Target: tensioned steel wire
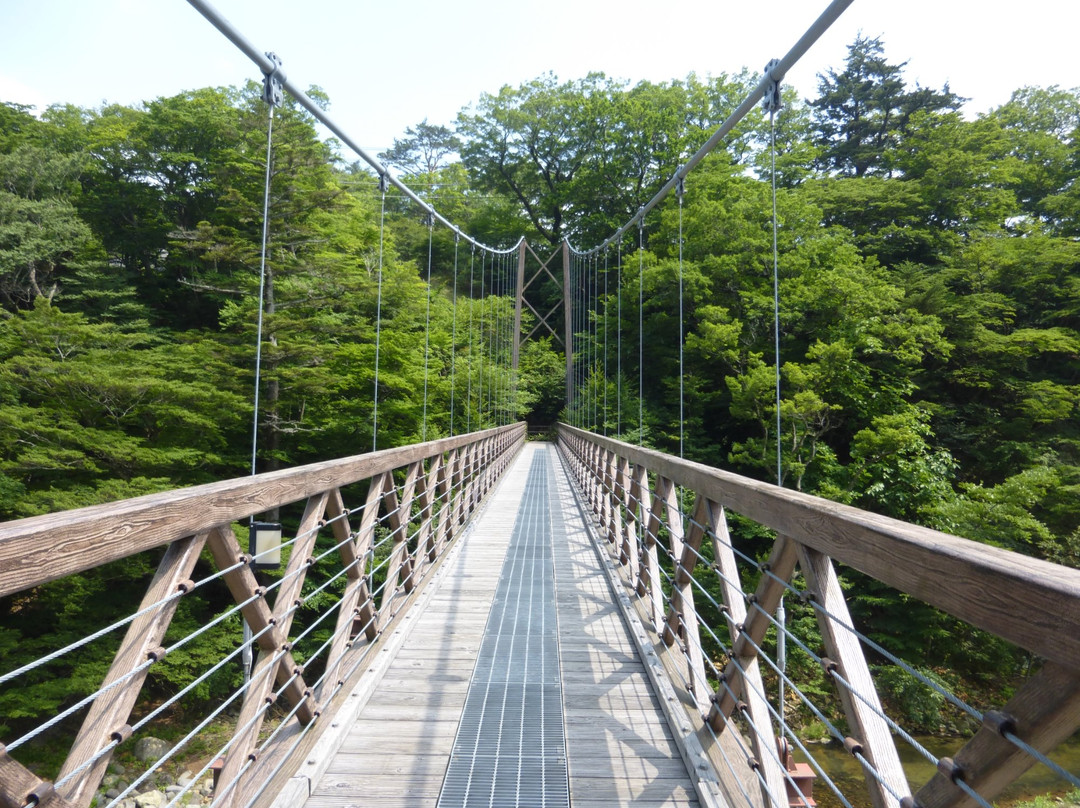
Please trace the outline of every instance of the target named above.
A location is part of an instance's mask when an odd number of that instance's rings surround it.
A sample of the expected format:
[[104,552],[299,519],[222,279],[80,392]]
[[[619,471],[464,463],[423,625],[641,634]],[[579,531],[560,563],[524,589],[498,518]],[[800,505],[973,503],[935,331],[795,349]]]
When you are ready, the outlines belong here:
[[422,426],[421,442],[426,442],[427,438],[428,403],[430,354],[431,294],[432,262],[434,219],[429,217],[428,224],[428,250],[427,261],[425,322],[424,377],[423,393]]
[[[357,533],[353,532],[296,569],[268,585],[265,590],[234,606],[211,621],[164,649],[166,656],[222,623],[248,605],[263,598],[297,575],[306,574],[307,570],[338,551],[341,546],[356,538]],[[243,653],[245,646],[241,645],[225,656],[201,675],[133,725],[132,732],[138,732],[191,691]],[[161,608],[177,598],[247,564],[246,559],[207,576],[196,582],[185,591],[171,595],[145,607],[135,614],[71,646],[78,647],[128,624],[138,617]],[[168,754],[155,763],[133,783],[127,791],[112,801],[115,805],[146,779],[244,692],[247,687],[241,687],[232,694],[219,709],[213,712]],[[348,573],[350,567],[344,567],[314,589],[305,593],[282,614],[276,615],[278,619],[287,618],[294,614],[305,604],[326,590]],[[440,511],[439,502],[453,496],[453,490],[433,496],[430,512],[405,539],[412,542],[425,528],[432,530]],[[149,660],[91,695],[72,708],[77,711],[93,700],[117,688],[153,664],[154,660]],[[114,749],[120,742],[112,741],[58,781],[57,786],[62,787]],[[338,603],[320,615],[296,636],[291,643],[294,647],[312,633],[333,614]],[[283,543],[282,547],[288,547],[344,518],[344,513],[331,518]],[[66,711],[34,730],[28,735],[8,745],[7,749],[14,749],[73,713]],[[323,654],[333,640],[332,636],[302,662],[308,663]],[[50,655],[25,669],[28,670],[55,659],[71,647]],[[5,679],[17,677],[24,669],[20,669],[5,675]],[[256,640],[272,627],[268,626],[252,637]],[[276,701],[286,686],[282,685],[271,701]],[[269,702],[259,713],[264,714],[271,707]],[[399,588],[409,580],[407,576],[398,583]],[[385,583],[368,598],[377,596]],[[458,489],[468,483],[467,479],[459,483]],[[424,576],[432,567],[425,565]],[[389,540],[389,536],[376,544],[381,544]],[[367,576],[374,574],[375,568],[368,571]],[[275,658],[280,658],[283,653],[277,652]],[[453,518],[453,514],[446,514],[446,518]],[[417,574],[414,567],[410,575]],[[227,751],[228,743],[222,751]]]
[[450,436],[456,436],[455,425],[456,366],[457,362],[456,344],[457,340],[458,266],[460,234],[455,231],[454,247],[452,310],[451,360],[450,369]]
[[[702,654],[714,676],[737,702],[742,701],[728,686],[720,670],[713,664],[711,658],[699,641],[686,636],[685,643],[695,642],[696,647]],[[808,706],[819,717],[834,736],[842,742],[845,737],[798,688],[788,680],[790,686]],[[709,600],[711,604],[721,613],[728,622],[733,622],[733,618],[713,597],[695,575],[690,574],[689,578],[696,590]],[[876,769],[862,755],[856,755],[860,762],[868,771],[898,801],[902,798],[892,786],[881,778]],[[727,648],[726,644],[716,635],[708,621],[704,620],[699,610],[695,609],[695,614],[699,621],[700,626],[704,628],[707,634],[723,649]],[[615,494],[614,489],[599,477],[592,476],[592,470],[586,465],[581,468],[581,472],[590,476],[592,480],[609,494]],[[673,557],[669,549],[662,543],[654,537],[655,545],[665,556],[674,568],[682,568],[679,560]],[[759,657],[763,659],[777,672],[778,676],[786,679],[786,675],[764,652],[760,647],[754,644],[755,649],[759,650]],[[844,805],[850,808],[850,803],[843,795],[831,780],[825,774],[825,780]],[[771,715],[779,722],[779,713],[767,700],[764,693],[755,690],[756,695],[761,697]],[[670,574],[661,566],[659,570],[670,588],[674,582]],[[741,717],[746,720],[755,733],[761,735],[762,733],[753,723],[749,716],[743,712]],[[770,747],[764,751],[777,763],[781,763],[778,753]],[[666,608],[665,611],[673,608],[673,602],[669,596],[662,594],[663,601]],[[732,661],[741,672],[746,673],[737,659],[729,654],[725,656]],[[679,672],[683,687],[692,688],[692,682]],[[753,754],[736,738],[746,757],[752,758]],[[707,563],[711,569],[719,573],[708,559],[695,551],[696,555]],[[686,519],[692,524],[701,525],[680,510],[680,517]],[[768,789],[760,770],[755,770],[763,788]],[[659,524],[661,529],[668,528],[666,520],[660,517]],[[820,661],[820,657],[810,652],[811,658]],[[796,737],[796,742],[805,752],[805,748]],[[812,760],[816,769],[821,770],[816,760]],[[642,532],[646,529],[640,522],[638,526]],[[790,731],[785,729],[785,733],[794,737]],[[628,513],[634,514],[634,510],[628,510]],[[688,653],[688,647],[681,652]],[[710,726],[710,732],[717,738]],[[982,801],[983,808],[989,808]],[[639,533],[639,537],[643,537],[645,533]],[[708,535],[714,535],[709,530]],[[579,481],[584,479],[579,476]],[[741,586],[736,585],[741,591]],[[785,776],[790,780],[790,775]]]
[[[984,715],[968,705],[855,628],[849,621],[833,614],[805,591],[800,590],[734,546],[729,544],[735,555],[750,567],[761,571],[803,602],[809,603],[835,626],[844,629],[869,648],[899,667],[952,704],[982,723]],[[884,721],[893,732],[933,765],[938,765],[938,758],[835,669],[830,674],[832,680]],[[779,681],[792,690],[804,705],[816,715],[834,738],[842,742],[846,737],[821,712],[813,702],[787,675],[779,659],[775,661],[756,643],[747,637],[763,661],[776,673]],[[751,595],[742,592],[748,608],[760,612],[777,631],[777,636],[787,637],[816,664],[824,666],[827,662],[777,618],[762,608]],[[1067,782],[1080,787],[1080,778],[1007,731],[1001,735]],[[698,576],[691,574],[690,580],[694,588],[733,627],[735,619],[716,599]],[[695,611],[702,627],[738,670],[745,672],[737,659],[726,653],[728,647],[699,612]],[[762,699],[784,734],[802,746],[779,710],[767,701],[761,691],[755,691]],[[863,755],[855,755],[867,772],[898,800],[896,790]],[[743,592],[740,582],[730,580],[701,552],[689,547],[700,562],[731,586]],[[680,517],[715,540],[717,534],[681,510]],[[699,641],[697,645],[717,680],[726,688],[726,682]],[[637,508],[645,504],[631,495],[626,511],[629,519],[637,521]],[[679,567],[679,563],[654,534],[649,533],[670,564]],[[989,808],[987,801],[969,786],[964,789],[973,800],[984,808]],[[610,496],[617,494],[615,489],[597,476],[591,478]],[[655,513],[660,530],[669,529],[666,518]],[[639,522],[639,550],[643,545],[645,526]],[[824,780],[847,805],[846,800],[825,775]],[[670,586],[673,580],[662,567],[660,571]],[[671,598],[663,594],[665,606],[672,608]],[[809,755],[812,765],[822,773],[820,765]]]

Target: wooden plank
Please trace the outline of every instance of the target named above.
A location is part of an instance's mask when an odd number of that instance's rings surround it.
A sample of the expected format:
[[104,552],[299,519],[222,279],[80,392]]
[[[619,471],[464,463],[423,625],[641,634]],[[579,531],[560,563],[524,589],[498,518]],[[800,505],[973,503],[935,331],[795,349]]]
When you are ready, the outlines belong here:
[[[278,653],[281,657],[277,680],[284,688],[283,694],[290,708],[298,707],[295,717],[303,724],[308,724],[315,719],[315,709],[302,676],[293,677],[292,672],[299,668],[287,647],[286,638],[272,622],[272,613],[265,599],[261,597],[249,602],[259,588],[250,567],[245,563],[222,576],[234,599],[238,604],[247,602],[241,609],[241,613],[252,629],[260,649],[271,654]],[[241,553],[239,545],[230,527],[220,527],[209,532],[207,544],[219,569],[227,569],[246,556]]]
[[[702,714],[707,713],[712,693],[706,676],[698,615],[695,602],[693,573],[701,556],[701,549],[710,518],[708,499],[698,496],[688,530],[676,552],[676,533],[670,530],[672,555],[677,560],[671,594],[671,605],[666,629],[673,632],[682,639],[682,651],[687,659],[689,677],[688,688]],[[683,517],[675,497],[670,497],[668,517],[669,525],[676,519],[681,526]],[[664,642],[668,642],[665,631]]]
[[357,482],[456,447],[469,445],[480,437],[507,434],[511,439],[524,438],[526,424],[520,423],[481,432],[263,474],[160,493],[48,515],[12,521],[0,525],[0,597],[191,536],[338,487]]
[[52,783],[43,781],[8,755],[4,746],[0,743],[0,808],[24,808],[28,804],[38,803],[43,808],[76,808],[75,804],[70,802],[53,789]]
[[[242,771],[250,755],[254,753],[258,744],[258,738],[267,714],[276,680],[290,677],[293,671],[281,669],[282,657],[276,648],[273,652],[261,651],[252,672],[236,723],[237,729],[218,778],[219,783],[237,784],[234,788],[215,791],[215,800],[224,808],[236,803],[238,796],[250,781],[250,769],[246,778]],[[288,638],[304,583],[310,559],[318,537],[318,529],[326,512],[329,496],[327,492],[310,498],[307,502],[277,594],[272,612],[277,629],[284,638]]]
[[[765,688],[755,647],[745,644],[746,655],[737,657],[738,666],[744,674],[736,684],[741,685],[739,690],[732,689],[747,705],[746,712],[754,729],[750,738],[755,757],[761,765],[763,774],[762,799],[767,805],[773,801],[771,795],[779,796],[786,794],[785,773],[780,763],[772,719],[765,697]],[[746,622],[746,611],[740,575],[733,548],[724,510],[714,502],[708,501],[708,525],[712,539],[714,562],[717,566],[723,604],[727,607],[730,619],[726,621],[733,648],[741,632],[738,627]],[[718,733],[726,726],[726,722],[713,723],[710,711],[710,724]],[[718,694],[731,695],[722,686]]]
[[[839,664],[840,672],[852,689],[837,683],[837,689],[852,736],[862,745],[862,754],[877,771],[880,778],[898,794],[905,795],[910,792],[888,725],[881,716],[882,708],[859,641],[851,630],[851,619],[838,577],[829,558],[811,548],[799,547],[800,566],[809,585],[817,594],[818,600],[823,609],[815,610],[825,647],[830,657]],[[900,802],[875,778],[866,772],[866,781],[872,802],[878,808],[898,808]],[[862,698],[856,698],[851,691],[858,692]]]
[[658,634],[663,632],[665,609],[658,555],[658,546],[661,515],[665,509],[665,504],[674,486],[667,477],[658,477],[652,492],[652,497],[648,511],[645,530],[642,538],[644,549],[642,576],[638,589],[639,596],[644,597],[648,593],[652,629]]
[[[1073,735],[1080,726],[1080,675],[1053,663],[1046,663],[1040,672],[1023,684],[1002,711],[1013,719],[1012,733],[1031,746],[1045,754]],[[1037,761],[994,729],[984,725],[976,734],[955,756],[955,762],[962,772],[964,781],[989,801],[993,801],[1000,792]],[[964,791],[940,772],[916,793],[916,803],[927,808],[975,808],[978,804]]]
[[422,460],[409,465],[402,487],[400,498],[392,479],[388,476],[383,498],[388,524],[391,531],[391,548],[386,577],[379,607],[379,615],[387,615],[396,596],[400,579],[409,576],[411,562],[408,549],[408,526],[411,520],[411,511],[417,479],[422,469]]
[[[626,566],[624,571],[629,586],[636,590],[639,584],[640,568],[640,551],[636,518],[642,490],[637,471],[631,472],[628,462],[620,458],[617,478],[621,493],[621,502],[622,508],[619,512],[620,516],[617,526],[621,545],[620,562]],[[621,518],[624,511],[627,518]]]
[[[127,722],[149,672],[149,667],[94,700],[57,778],[61,782],[111,742],[113,733],[118,732]],[[180,600],[175,599],[133,620],[125,634],[111,666],[102,683],[102,689],[124,677],[147,660],[149,652],[161,646]],[[137,611],[143,611],[178,591],[190,577],[207,538],[206,533],[173,543],[167,550]],[[112,756],[109,752],[62,787],[61,791],[65,799],[75,804],[89,804],[104,775]]]

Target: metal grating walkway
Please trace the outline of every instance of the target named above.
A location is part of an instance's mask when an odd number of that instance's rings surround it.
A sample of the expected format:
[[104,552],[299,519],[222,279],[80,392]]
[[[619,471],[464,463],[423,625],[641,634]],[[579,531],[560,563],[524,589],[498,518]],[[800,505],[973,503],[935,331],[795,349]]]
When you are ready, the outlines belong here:
[[[699,808],[693,786],[611,590],[556,449],[547,443],[528,443],[494,492],[475,524],[467,530],[401,627],[388,638],[377,669],[369,672],[351,694],[351,709],[341,711],[294,777],[295,797],[282,793],[275,808],[436,808],[466,730],[459,730],[474,679],[507,685],[505,701],[493,701],[511,717],[538,710],[526,723],[529,731],[537,730],[541,706],[553,708],[547,687],[561,673],[561,720],[554,720],[552,732],[566,732],[559,742],[544,729],[546,752],[562,742],[569,776],[569,802],[576,808]],[[511,806],[518,800],[518,762],[526,779],[552,777],[551,756],[524,756],[515,761],[512,780],[488,757],[473,755],[473,785],[485,780],[488,789],[472,788],[481,805]],[[511,633],[495,628],[510,626],[512,598],[550,597],[553,565],[555,615],[548,605],[532,613],[530,632],[514,637],[514,655],[510,651]],[[517,547],[522,531],[543,525],[543,496],[547,496],[552,548]],[[549,788],[548,805],[566,805],[566,772],[560,772],[558,802]],[[521,743],[507,730],[499,741],[500,753]],[[535,487],[534,465],[545,470],[548,485]],[[537,676],[527,688],[519,678],[524,667]],[[527,651],[528,661],[511,667],[506,663]],[[549,635],[558,628],[557,653]],[[518,590],[511,590],[511,572],[518,578]],[[529,768],[534,761],[543,762],[544,769]]]
[[550,508],[548,453],[536,452],[533,457],[522,500],[497,587],[438,804],[439,808],[494,808],[500,806],[551,808],[570,805],[563,716],[563,697],[560,672]]

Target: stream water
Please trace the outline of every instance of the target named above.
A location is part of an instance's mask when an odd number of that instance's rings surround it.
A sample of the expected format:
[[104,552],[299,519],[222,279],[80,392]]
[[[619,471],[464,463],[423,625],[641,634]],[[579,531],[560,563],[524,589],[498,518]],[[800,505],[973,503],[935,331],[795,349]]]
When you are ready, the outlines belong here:
[[[838,744],[807,745],[809,750],[855,808],[866,808],[870,803],[861,765]],[[1036,764],[993,801],[998,807],[1048,794],[1062,794],[1072,791],[1074,787],[1040,764]],[[898,742],[901,760],[909,782],[916,790],[933,776],[936,768],[907,744]],[[1049,757],[1071,773],[1080,774],[1080,734],[1058,747]],[[917,740],[936,757],[953,756],[963,744],[963,739],[918,736]],[[841,803],[819,777],[814,788],[814,797],[820,808],[841,808]]]

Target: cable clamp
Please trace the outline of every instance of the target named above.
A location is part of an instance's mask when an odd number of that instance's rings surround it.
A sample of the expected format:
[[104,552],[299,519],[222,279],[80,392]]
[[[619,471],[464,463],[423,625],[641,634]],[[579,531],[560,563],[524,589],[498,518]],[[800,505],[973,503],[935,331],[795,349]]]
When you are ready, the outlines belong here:
[[843,744],[846,751],[853,756],[863,755],[863,747],[861,742],[849,736],[844,738]]
[[382,171],[379,175],[378,189],[380,193],[385,194],[389,189],[389,173],[386,171]]
[[682,199],[685,193],[685,178],[682,173],[684,166],[680,166],[676,173],[675,193],[680,200]]
[[1017,723],[1015,717],[1002,711],[990,710],[984,714],[982,724],[988,729],[1003,737],[1007,734],[1017,734]]
[[435,214],[433,208],[426,211],[423,224],[431,228],[435,225]]
[[125,724],[110,734],[110,739],[118,744],[122,743],[131,737],[133,733],[133,729],[130,724]]
[[779,64],[779,59],[771,59],[765,68],[765,77],[768,81],[765,90],[762,103],[765,110],[772,113],[779,111],[781,107],[781,89],[779,80],[772,78],[772,72]]
[[55,795],[55,789],[53,783],[46,781],[41,781],[26,797],[26,803],[29,805],[37,806],[47,802]]
[[954,783],[965,779],[965,772],[962,766],[958,765],[952,758],[945,757],[938,760],[937,768],[938,772]]
[[263,99],[269,106],[274,107],[280,106],[284,102],[283,85],[286,80],[285,74],[281,71],[282,61],[278,56],[271,52],[266,52],[266,56],[274,65],[272,70],[264,75],[263,88]]

